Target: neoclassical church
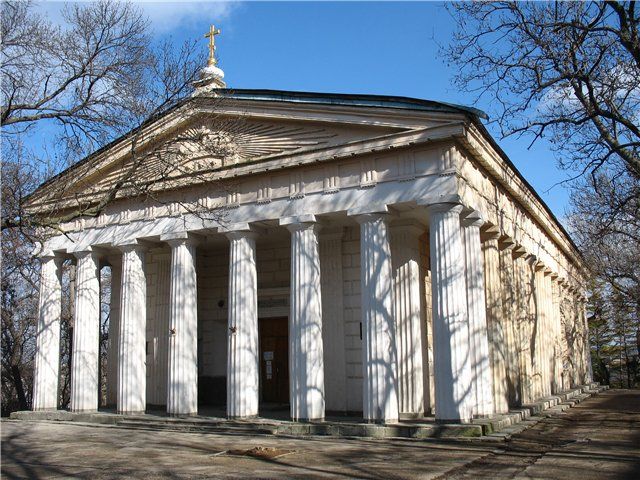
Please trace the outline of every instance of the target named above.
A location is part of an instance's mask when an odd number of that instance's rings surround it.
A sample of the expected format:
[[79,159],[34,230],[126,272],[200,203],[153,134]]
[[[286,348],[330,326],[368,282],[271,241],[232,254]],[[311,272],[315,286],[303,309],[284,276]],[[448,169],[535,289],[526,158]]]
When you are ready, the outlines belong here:
[[[29,199],[29,208],[41,216],[60,216],[110,200],[95,214],[71,219],[48,237],[41,250],[40,302],[33,399],[34,411],[59,407],[60,321],[64,294],[73,303],[70,409],[74,412],[96,411],[100,406],[99,325],[103,316],[101,270],[111,269],[106,401],[121,414],[141,413],[150,408],[165,408],[168,415],[197,415],[202,405],[223,405],[229,418],[259,417],[265,405],[287,405],[293,421],[320,421],[331,414],[356,414],[369,422],[390,423],[433,415],[437,421],[467,423],[474,418],[494,415],[591,381],[582,258],[566,231],[482,125],[483,113],[473,108],[413,98],[226,88],[212,51],[193,95],[45,183]],[[62,261],[76,265],[72,288],[62,288]]]

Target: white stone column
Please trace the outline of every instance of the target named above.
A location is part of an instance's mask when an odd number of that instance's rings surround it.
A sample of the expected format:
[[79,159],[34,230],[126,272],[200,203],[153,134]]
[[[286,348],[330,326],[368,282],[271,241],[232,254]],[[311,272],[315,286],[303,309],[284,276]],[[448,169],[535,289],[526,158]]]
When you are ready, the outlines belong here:
[[469,422],[472,417],[473,391],[471,387],[472,375],[470,361],[469,336],[465,274],[465,255],[460,221],[461,205],[444,203],[429,206],[430,222],[430,249],[432,280],[435,383],[435,415],[437,421]]
[[133,241],[121,246],[122,256],[120,318],[118,349],[118,380],[117,411],[124,414],[137,413],[144,413],[146,406],[146,287],[145,264],[145,247]]
[[518,301],[518,286],[515,261],[513,256],[515,244],[512,238],[503,234],[499,239],[499,263],[502,288],[502,299],[505,339],[505,349],[508,403],[510,407],[522,405],[521,393],[522,389],[521,383],[518,332],[518,318],[519,314]]
[[120,256],[110,259],[111,267],[111,287],[108,337],[109,336],[107,359],[107,405],[117,407],[118,389],[117,377],[118,379],[119,350],[118,346],[119,342],[120,302],[122,260]]
[[70,407],[73,412],[97,411],[98,407],[99,369],[99,338],[100,316],[100,296],[99,261],[96,254],[90,251],[75,252],[77,259],[72,360]]
[[562,380],[562,372],[563,368],[562,361],[562,327],[560,305],[560,286],[558,283],[558,275],[555,273],[551,273],[551,291],[552,299],[551,314],[552,356],[552,394],[560,393],[563,389]]
[[397,369],[396,330],[393,315],[393,283],[389,236],[386,220],[387,214],[382,213],[358,214],[355,219],[360,223],[361,249],[361,303],[363,347],[363,419],[372,422],[394,422],[398,420],[399,410],[397,384]]
[[463,229],[465,250],[468,320],[472,382],[472,387],[475,394],[475,402],[473,402],[473,415],[486,416],[494,414],[493,385],[493,380],[490,362],[486,313],[484,270],[484,263],[480,235],[480,228],[484,223],[481,217],[476,211],[467,216],[463,222]]
[[347,383],[345,349],[344,298],[343,267],[343,253],[342,249],[343,227],[338,230],[330,232],[323,231],[319,236],[319,246],[321,270],[323,349],[325,371],[331,373],[325,376],[325,407],[327,411],[347,412]]
[[319,249],[317,236],[318,226],[313,215],[304,215],[297,217],[288,217],[280,220],[280,225],[285,226],[291,233],[291,284],[289,329],[290,401],[291,416],[292,420],[315,421],[323,420],[325,415],[324,370],[323,354],[322,323],[321,279]]
[[161,237],[161,241],[166,241],[171,247],[171,278],[170,301],[169,338],[169,349],[167,396],[167,414],[172,415],[197,415],[197,383],[198,379],[197,362],[197,290],[196,267],[196,247],[193,239],[188,236],[186,232],[182,232]]
[[391,226],[391,246],[394,281],[394,314],[396,325],[396,337],[398,361],[398,389],[400,413],[412,416],[423,416],[425,411],[425,377],[423,371],[423,355],[426,355],[426,323],[422,306],[419,236],[423,233],[424,228],[416,224]]
[[585,383],[589,384],[593,382],[593,373],[591,357],[590,342],[588,318],[587,307],[587,297],[583,294],[581,297],[581,302],[582,306],[581,310],[581,314],[584,327],[584,334],[583,353],[585,365]]
[[246,418],[258,416],[259,398],[259,334],[257,304],[257,285],[255,233],[251,232],[248,226],[241,230],[229,231],[226,235],[230,241],[229,273],[228,324],[227,392],[227,417],[232,418]]
[[552,285],[551,271],[547,266],[544,270],[544,292],[546,316],[545,317],[545,327],[543,332],[545,353],[545,361],[544,365],[545,369],[545,381],[544,385],[545,391],[545,395],[548,396],[552,394],[553,378],[553,373],[554,363],[553,365],[554,349],[553,320]]
[[483,235],[484,239],[483,243],[485,282],[485,294],[489,348],[493,378],[493,392],[494,408],[497,413],[507,413],[509,409],[507,362],[508,355],[507,348],[507,332],[508,324],[503,312],[502,291],[505,287],[502,282],[500,267],[499,230],[495,227],[485,231]]
[[62,259],[55,257],[53,253],[49,252],[40,257],[41,262],[39,300],[39,312],[36,336],[36,347],[33,390],[33,399],[32,406],[33,410],[55,410],[58,405],[58,390],[60,351],[60,326],[62,291],[61,286]]

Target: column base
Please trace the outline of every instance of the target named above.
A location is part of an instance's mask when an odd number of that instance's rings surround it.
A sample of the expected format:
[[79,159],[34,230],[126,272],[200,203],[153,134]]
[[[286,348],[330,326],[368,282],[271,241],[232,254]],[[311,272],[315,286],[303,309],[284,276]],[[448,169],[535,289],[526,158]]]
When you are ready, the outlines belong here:
[[410,412],[402,412],[400,413],[399,414],[399,419],[402,420],[414,420],[419,419],[424,417],[426,415],[422,412],[418,413]]
[[198,416],[198,412],[186,413],[171,413],[167,412],[167,416],[170,417],[174,418],[187,417],[194,417]]
[[321,423],[325,422],[325,417],[321,417],[323,418],[313,419],[303,419],[305,418],[293,419],[292,417],[291,421],[301,423]]
[[493,413],[489,414],[474,414],[472,418],[475,419],[484,419],[493,418],[496,414],[497,413]]
[[63,411],[55,407],[47,407],[43,408],[32,408],[31,412],[32,411],[37,412],[44,412]]
[[399,419],[363,419],[363,422],[368,424],[377,425],[381,425],[394,424],[398,423]]
[[248,415],[240,416],[242,415],[235,416],[227,415],[226,419],[231,420],[250,420],[259,418],[259,414],[254,414],[252,415]]
[[473,423],[471,419],[467,420],[455,419],[435,419],[435,422],[439,424],[468,424]]

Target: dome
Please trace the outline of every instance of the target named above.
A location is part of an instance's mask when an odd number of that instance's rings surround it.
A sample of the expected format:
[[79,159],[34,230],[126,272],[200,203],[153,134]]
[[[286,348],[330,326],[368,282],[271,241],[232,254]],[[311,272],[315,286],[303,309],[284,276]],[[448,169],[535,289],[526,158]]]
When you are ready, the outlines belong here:
[[201,69],[201,79],[216,78],[220,78],[220,79],[224,78],[224,73],[221,69],[214,65],[209,65]]

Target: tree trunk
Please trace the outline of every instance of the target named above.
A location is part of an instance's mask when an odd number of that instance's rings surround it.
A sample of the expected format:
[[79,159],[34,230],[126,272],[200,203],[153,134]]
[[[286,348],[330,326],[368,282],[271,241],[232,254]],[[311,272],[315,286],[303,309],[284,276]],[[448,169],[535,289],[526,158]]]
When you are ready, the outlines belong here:
[[14,386],[17,395],[19,406],[19,410],[28,410],[29,408],[25,394],[24,387],[20,370],[18,366],[14,365],[11,368],[11,373]]

